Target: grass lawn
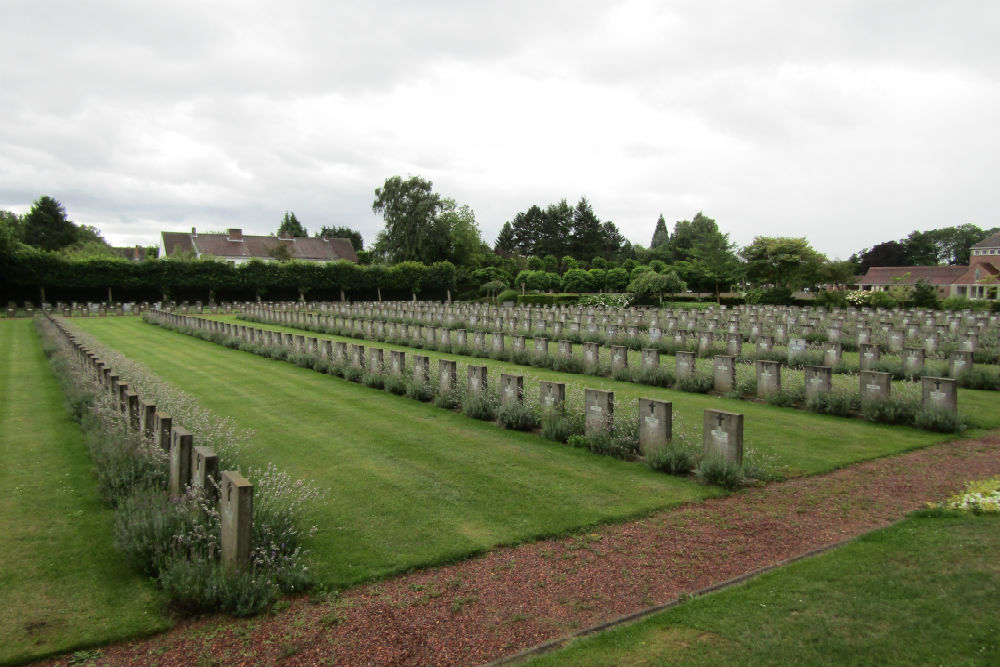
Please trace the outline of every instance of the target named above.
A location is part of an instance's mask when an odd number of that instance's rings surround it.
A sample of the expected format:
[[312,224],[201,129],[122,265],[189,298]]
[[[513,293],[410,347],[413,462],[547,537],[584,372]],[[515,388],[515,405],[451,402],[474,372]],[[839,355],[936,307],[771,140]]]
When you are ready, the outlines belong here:
[[[381,347],[387,350],[400,349],[430,357],[432,370],[436,368],[437,359],[446,358],[466,363],[485,364],[492,370],[524,374],[526,385],[542,380],[566,382],[568,395],[574,391],[581,395],[585,387],[615,391],[617,405],[634,404],[640,396],[672,401],[675,421],[701,432],[703,410],[709,408],[744,413],[745,444],[778,458],[792,475],[811,474],[828,471],[854,462],[876,458],[953,439],[953,435],[933,433],[916,429],[874,424],[858,419],[849,419],[772,406],[762,403],[677,391],[585,375],[565,373],[482,358],[462,356],[337,336],[322,335],[282,326],[246,323],[255,327]],[[960,390],[960,408],[971,412],[982,426],[992,428],[1000,426],[1000,392]],[[235,316],[214,316],[210,318],[236,323]],[[983,431],[971,431],[969,437],[981,435]],[[464,377],[460,368],[459,379]]]
[[139,318],[90,318],[71,322],[194,396],[210,411],[234,418],[240,426],[256,430],[254,449],[241,453],[242,465],[272,462],[296,477],[311,479],[330,491],[327,503],[318,510],[315,522],[321,529],[313,543],[313,558],[319,578],[330,586],[344,586],[421,566],[458,559],[500,544],[529,540],[640,514],[719,493],[716,489],[654,472],[637,463],[625,463],[521,433],[501,429],[452,412],[302,368],[223,347],[143,323]]
[[537,667],[552,665],[866,665],[1000,665],[1000,563],[995,556],[1000,547],[1000,517],[982,516],[912,517],[886,529],[871,533],[837,550],[768,573],[736,587],[694,599],[643,620],[583,638],[562,649],[521,663]]
[[57,652],[108,642],[163,629],[171,625],[161,612],[160,598],[148,580],[127,570],[112,546],[111,530],[112,513],[100,499],[81,432],[65,411],[61,389],[49,369],[31,319],[0,320],[0,468],[0,587],[4,604],[0,614],[0,664],[19,662]]

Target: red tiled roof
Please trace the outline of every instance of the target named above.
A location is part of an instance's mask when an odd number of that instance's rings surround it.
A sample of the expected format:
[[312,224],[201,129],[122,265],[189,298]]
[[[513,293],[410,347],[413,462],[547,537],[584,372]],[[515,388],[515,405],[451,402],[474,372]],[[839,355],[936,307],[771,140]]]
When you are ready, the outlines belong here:
[[983,248],[992,247],[990,248],[1000,247],[1000,232],[998,232],[977,243],[969,247],[972,248]]
[[950,285],[955,283],[956,279],[968,270],[969,266],[910,266],[906,267],[870,267],[865,275],[859,281],[859,285],[890,285],[894,284],[913,285],[919,280],[923,280],[933,285]]
[[282,239],[272,236],[259,236],[243,235],[241,240],[230,240],[229,234],[196,234],[176,232],[162,232],[163,245],[167,256],[180,252],[196,252],[200,255],[208,255],[225,259],[271,259],[273,251],[280,245],[287,247],[291,259],[314,261],[327,261],[346,260],[357,263],[357,256],[349,239],[339,238],[301,237]]

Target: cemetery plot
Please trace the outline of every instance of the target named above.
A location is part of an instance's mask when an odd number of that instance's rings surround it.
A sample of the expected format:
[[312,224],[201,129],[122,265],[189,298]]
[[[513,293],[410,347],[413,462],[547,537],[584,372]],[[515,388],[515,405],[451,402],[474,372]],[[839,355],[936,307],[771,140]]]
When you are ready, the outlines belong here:
[[130,571],[112,545],[112,514],[98,494],[87,449],[80,430],[67,414],[61,389],[48,368],[31,319],[0,322],[0,484],[0,584],[5,608],[4,621],[0,626],[0,663],[6,664],[164,629],[171,624],[161,613],[160,597],[145,577]]
[[495,545],[533,539],[717,494],[719,490],[650,471],[641,465],[625,463],[466,418],[461,415],[326,376],[282,362],[265,359],[153,327],[135,319],[103,319],[73,320],[73,324],[196,397],[210,411],[232,417],[243,427],[256,430],[256,447],[240,453],[241,460],[262,464],[272,460],[295,477],[315,480],[318,486],[329,489],[328,499],[312,520],[320,527],[311,547],[319,578],[329,585],[342,586],[483,551]]
[[[661,397],[673,401],[680,429],[686,424],[692,430],[702,423],[703,409],[719,407],[722,400],[730,411],[745,413],[747,417],[747,442],[765,454],[776,456],[780,463],[789,466],[789,474],[816,473],[853,462],[942,441],[952,436],[928,433],[873,424],[857,419],[844,419],[748,402],[659,389],[611,379],[556,372],[543,368],[526,369],[511,363],[480,359],[494,373],[526,374],[526,387],[534,392],[538,381],[565,382],[571,394],[582,398],[584,387],[615,391],[618,405],[626,407],[627,413],[634,414],[637,399],[648,396]],[[996,392],[968,392],[979,395],[980,404],[994,406],[978,417],[983,425],[1000,424],[1000,395]],[[441,359],[454,359],[457,355],[420,350],[419,354],[426,356],[436,365]],[[846,383],[853,392],[858,392],[858,377],[837,376],[837,384]],[[296,329],[275,325],[260,325],[260,329],[278,332],[290,332]],[[412,348],[376,343],[385,349],[413,352]],[[322,340],[351,341],[356,339],[321,334]],[[696,364],[713,364],[712,360],[697,360]],[[917,384],[913,391],[919,396],[920,388]],[[230,319],[217,319],[221,323],[234,321]],[[754,373],[748,365],[743,372]]]

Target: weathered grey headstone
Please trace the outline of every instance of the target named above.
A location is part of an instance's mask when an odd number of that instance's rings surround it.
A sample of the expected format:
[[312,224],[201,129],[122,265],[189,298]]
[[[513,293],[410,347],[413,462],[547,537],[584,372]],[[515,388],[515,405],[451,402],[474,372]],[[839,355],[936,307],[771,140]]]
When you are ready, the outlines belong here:
[[801,356],[805,353],[807,346],[806,340],[801,338],[791,338],[788,340],[787,351],[788,363],[793,364],[797,358]]
[[429,382],[430,376],[429,377],[430,357],[423,355],[413,355],[413,361],[412,378],[415,383],[425,385]]
[[439,384],[438,388],[439,394],[446,394],[456,388],[457,378],[457,361],[442,359],[439,362]]
[[334,341],[334,352],[333,357],[335,361],[343,363],[347,360],[347,343],[340,341]]
[[781,391],[781,376],[780,372],[781,366],[780,362],[764,360],[756,360],[755,365],[757,385],[757,397],[763,399],[778,393]]
[[593,367],[597,365],[599,360],[599,347],[597,343],[593,342],[583,342],[584,363],[586,367]]
[[957,383],[956,379],[925,376],[921,378],[922,398],[922,406],[926,409],[936,409],[953,413],[957,412]]
[[484,365],[470,365],[467,368],[467,391],[469,395],[479,395],[485,393],[487,388],[487,367]]
[[736,386],[735,357],[726,355],[716,355],[713,361],[713,381],[715,391],[724,393],[734,390]]
[[195,446],[192,451],[191,462],[190,484],[192,488],[199,489],[214,496],[219,482],[219,458],[211,448],[203,446]]
[[534,345],[534,351],[536,355],[543,356],[548,356],[548,339],[543,337],[536,337],[533,339]]
[[866,371],[861,371],[859,375],[860,385],[860,394],[862,402],[882,400],[889,398],[891,390],[891,374],[886,372]]
[[567,340],[560,340],[558,343],[558,353],[561,358],[569,358],[573,356],[573,345],[571,341]]
[[224,567],[231,569],[240,569],[246,567],[250,561],[253,509],[253,485],[236,471],[224,471],[221,476],[219,511],[220,515],[220,541],[221,561]]
[[812,366],[808,365],[804,367],[805,395],[807,400],[821,395],[830,392],[832,388],[832,369],[825,366]]
[[743,449],[743,415],[741,414],[709,409],[705,409],[703,419],[703,449],[705,458],[715,458],[742,465]]
[[135,431],[140,431],[141,425],[141,415],[139,407],[139,398],[137,393],[130,391],[126,393],[127,415],[129,426]]
[[525,349],[525,336],[521,335],[513,335],[512,338],[512,348],[514,351],[523,352]]
[[171,496],[176,496],[184,494],[187,487],[190,483],[191,457],[193,442],[193,435],[185,429],[178,427],[172,427],[169,454],[169,480],[168,489]]
[[493,352],[500,353],[504,352],[504,336],[503,332],[493,332],[491,335],[491,344]]
[[737,357],[742,354],[743,336],[739,333],[727,333],[726,354],[730,356]]
[[698,335],[697,353],[703,354],[711,348],[713,340],[713,335],[709,332],[703,332]]
[[501,385],[500,402],[501,406],[507,406],[519,404],[523,401],[523,375],[508,374],[504,373],[501,376]]
[[925,362],[925,352],[923,348],[915,347],[904,347],[901,354],[902,362],[902,367],[904,374],[911,375],[918,375],[922,373]]
[[616,372],[628,368],[627,353],[627,348],[623,346],[616,346],[610,346],[611,366],[612,372]]
[[139,403],[140,421],[141,431],[146,438],[153,439],[156,437],[156,405],[140,400]]
[[693,377],[695,373],[695,365],[696,353],[688,351],[677,351],[675,354],[675,374],[678,379],[684,378]]
[[761,335],[757,337],[756,350],[758,355],[765,355],[771,352],[774,345],[774,341],[772,337],[767,335]]
[[400,350],[390,350],[390,365],[389,363],[390,372],[395,375],[402,375],[405,368],[405,352]]
[[641,368],[647,370],[658,369],[660,365],[660,353],[659,349],[653,348],[644,348],[641,352]]
[[586,388],[585,393],[585,432],[589,435],[610,431],[612,424],[614,401],[614,392]]
[[155,414],[155,420],[156,442],[163,452],[169,453],[171,443],[172,417],[168,414],[157,411]]
[[672,437],[672,403],[664,401],[646,398],[638,398],[639,440],[640,449],[644,454],[668,444]]
[[370,373],[375,374],[382,373],[383,370],[384,354],[383,348],[369,348],[369,352],[368,369]]
[[539,402],[543,409],[554,408],[564,403],[566,386],[565,383],[545,381],[540,381],[540,395]]
[[949,377],[957,379],[973,368],[973,353],[968,351],[960,350],[953,350],[949,357],[948,371]]
[[860,361],[860,370],[865,371],[873,370],[880,360],[880,352],[877,345],[869,344],[859,345]]
[[357,368],[364,368],[365,365],[365,361],[364,357],[365,349],[363,345],[355,344],[351,344],[350,348],[351,360],[351,365]]
[[832,367],[836,367],[841,363],[843,350],[842,343],[838,342],[828,342],[824,344],[823,357],[823,365]]
[[484,331],[474,331],[474,347],[476,351],[485,351],[486,347],[486,337]]

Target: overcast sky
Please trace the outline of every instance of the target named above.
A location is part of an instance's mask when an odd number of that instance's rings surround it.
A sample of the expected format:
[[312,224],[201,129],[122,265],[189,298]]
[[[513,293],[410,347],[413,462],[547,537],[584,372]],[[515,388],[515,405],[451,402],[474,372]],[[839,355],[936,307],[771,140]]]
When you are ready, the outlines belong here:
[[393,174],[431,179],[437,192],[473,207],[485,239],[491,246],[503,222],[531,205],[588,197],[601,220],[613,220],[633,243],[648,245],[659,213],[671,224],[703,210],[741,247],[758,235],[803,236],[832,259],[919,230],[973,223],[985,229],[999,224],[1000,130],[1000,4],[994,0],[644,2],[572,1],[259,2],[255,1],[61,2],[0,0],[0,208],[23,212],[43,193],[62,201],[74,221],[98,226],[113,245],[155,244],[162,230],[243,228],[245,233],[271,234],[290,209],[312,233],[324,225],[356,227],[370,244],[383,224],[371,211],[374,190]]

